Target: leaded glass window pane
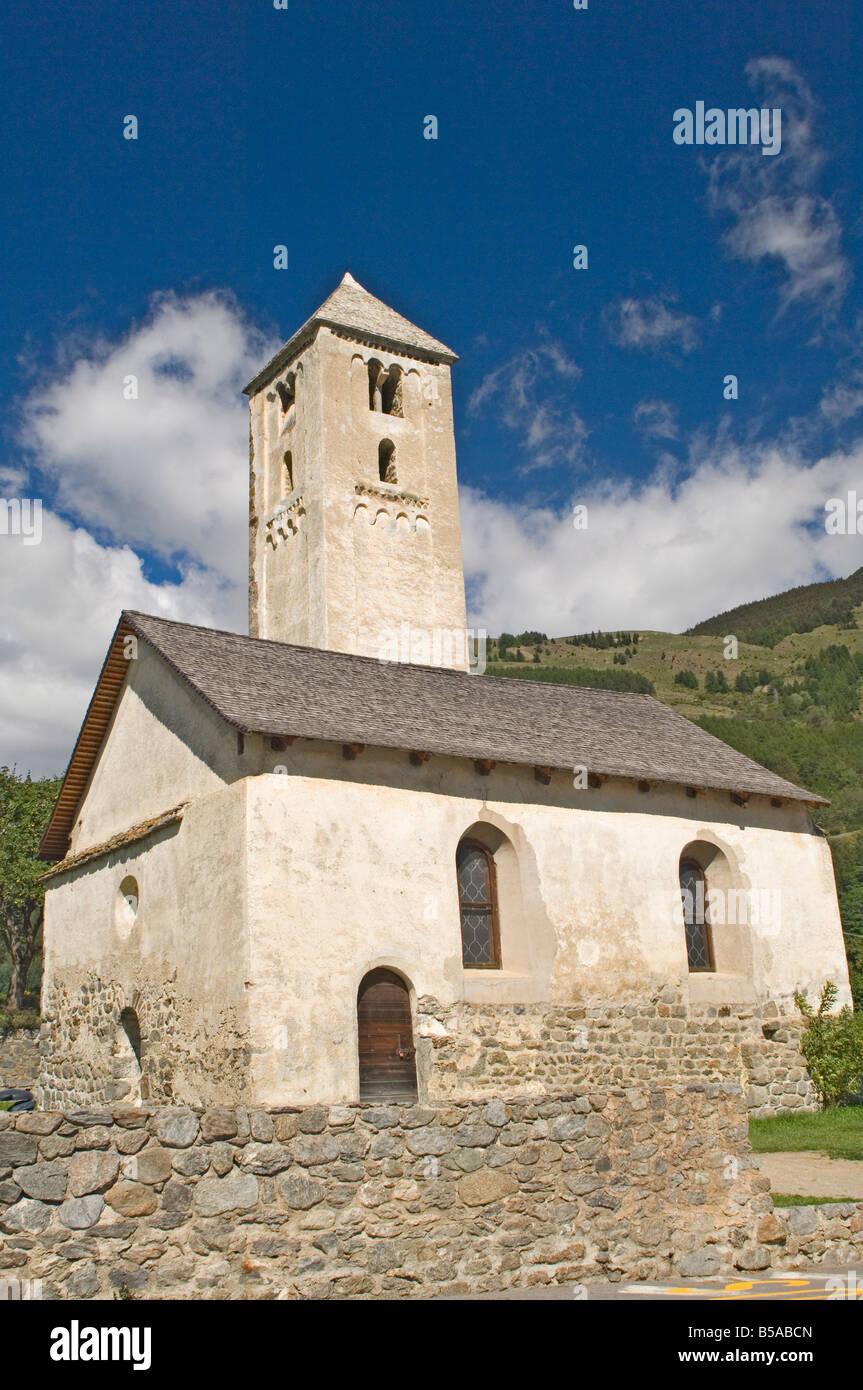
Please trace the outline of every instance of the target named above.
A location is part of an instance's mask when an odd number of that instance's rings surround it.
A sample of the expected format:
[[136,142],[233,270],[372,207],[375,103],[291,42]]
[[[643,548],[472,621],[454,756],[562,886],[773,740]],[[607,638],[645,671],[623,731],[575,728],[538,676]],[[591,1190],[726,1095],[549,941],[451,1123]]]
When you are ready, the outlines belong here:
[[492,878],[494,866],[490,855],[480,847],[469,843],[460,845],[457,856],[457,867],[464,965],[470,967],[494,967],[498,966],[494,894]]
[[689,970],[694,971],[711,971],[713,967],[711,956],[706,905],[706,887],[703,873],[699,866],[693,863],[683,863],[680,868],[680,884]]

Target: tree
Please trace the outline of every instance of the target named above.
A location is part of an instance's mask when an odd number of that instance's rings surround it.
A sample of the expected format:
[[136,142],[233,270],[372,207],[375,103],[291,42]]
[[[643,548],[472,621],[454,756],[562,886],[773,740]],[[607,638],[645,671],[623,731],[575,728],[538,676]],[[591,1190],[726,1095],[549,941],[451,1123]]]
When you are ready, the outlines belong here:
[[0,945],[12,960],[7,1005],[11,1010],[23,1008],[30,968],[39,948],[44,891],[39,879],[48,866],[35,858],[38,843],[58,792],[59,782],[54,779],[32,781],[29,776],[21,778],[14,768],[0,767]]
[[838,995],[838,987],[831,981],[826,981],[822,990],[817,1011],[813,1009],[803,992],[795,991],[794,1001],[808,1023],[800,1045],[813,1082],[825,1107],[837,1104],[857,1090],[863,1078],[863,1034],[860,1017],[845,1006],[836,1014],[829,1013]]

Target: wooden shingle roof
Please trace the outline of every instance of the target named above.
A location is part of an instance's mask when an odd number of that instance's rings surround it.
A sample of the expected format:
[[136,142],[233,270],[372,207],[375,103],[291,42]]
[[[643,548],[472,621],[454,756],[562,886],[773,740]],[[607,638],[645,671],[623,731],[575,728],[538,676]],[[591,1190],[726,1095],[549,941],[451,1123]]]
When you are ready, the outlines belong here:
[[76,811],[101,745],[127,668],[121,652],[123,637],[131,632],[151,645],[189,687],[237,731],[425,752],[430,754],[561,769],[583,766],[596,775],[680,785],[825,805],[825,798],[786,781],[699,728],[651,696],[474,675],[432,667],[380,661],[376,659],[258,639],[124,611],[40,850],[40,858],[55,859],[64,856]]

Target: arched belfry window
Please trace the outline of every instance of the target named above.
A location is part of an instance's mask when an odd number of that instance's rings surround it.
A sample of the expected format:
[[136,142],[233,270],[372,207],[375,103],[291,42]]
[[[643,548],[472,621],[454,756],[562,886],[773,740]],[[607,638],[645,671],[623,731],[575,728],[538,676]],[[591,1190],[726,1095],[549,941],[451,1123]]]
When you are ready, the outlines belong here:
[[500,969],[500,954],[495,862],[491,852],[483,845],[473,839],[464,839],[459,843],[456,859],[461,925],[463,963],[466,968]]
[[391,483],[397,483],[397,476],[395,454],[395,447],[392,441],[388,439],[380,441],[378,454],[379,472],[379,480]]
[[369,406],[370,410],[380,413],[382,412],[382,402],[381,381],[383,373],[383,365],[376,359],[371,359],[368,363],[369,393]]
[[402,382],[403,378],[402,369],[396,365],[386,369],[378,359],[371,359],[368,364],[369,386],[369,407],[372,411],[399,417],[403,416]]
[[402,370],[397,366],[392,366],[386,374],[381,385],[381,396],[383,413],[399,417],[403,416],[402,393]]
[[707,904],[707,888],[704,871],[695,860],[683,858],[680,863],[679,876],[689,970],[693,972],[712,972],[714,968],[710,925]]

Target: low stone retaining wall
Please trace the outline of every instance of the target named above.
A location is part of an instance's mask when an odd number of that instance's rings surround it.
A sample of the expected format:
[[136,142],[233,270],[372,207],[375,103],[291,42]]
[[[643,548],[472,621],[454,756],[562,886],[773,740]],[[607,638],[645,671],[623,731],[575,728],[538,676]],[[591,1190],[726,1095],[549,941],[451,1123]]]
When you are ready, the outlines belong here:
[[40,1070],[40,1029],[0,1029],[0,1089],[17,1088],[36,1089],[39,1078]]
[[106,1297],[123,1285],[147,1297],[280,1298],[383,1297],[471,1293],[534,1284],[624,1277],[645,1279],[733,1268],[761,1248],[753,1232],[772,1205],[746,1140],[745,1108],[739,1085],[726,1083],[584,1090],[555,1098],[487,1099],[432,1108],[387,1105],[275,1110],[165,1108],[0,1114],[0,1276],[42,1280],[46,1297]]
[[826,1264],[829,1268],[840,1270],[863,1260],[863,1202],[850,1203],[826,1203],[809,1206],[777,1208],[759,1222],[755,1231],[756,1245],[746,1253],[749,1262],[739,1267],[751,1270],[772,1268],[796,1270],[815,1264]]
[[726,1083],[584,1090],[561,1097],[486,1099],[434,1108],[389,1105],[270,1110],[163,1108],[0,1113],[0,1279],[42,1280],[43,1298],[107,1298],[124,1286],[144,1298],[383,1298],[465,1294],[538,1284],[677,1277],[801,1267],[816,1262],[838,1269],[863,1258],[863,1203],[772,1210],[769,1186],[747,1144],[745,1102],[739,1086]]

